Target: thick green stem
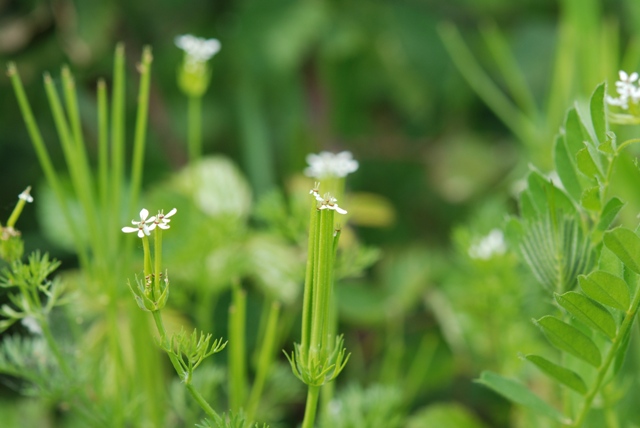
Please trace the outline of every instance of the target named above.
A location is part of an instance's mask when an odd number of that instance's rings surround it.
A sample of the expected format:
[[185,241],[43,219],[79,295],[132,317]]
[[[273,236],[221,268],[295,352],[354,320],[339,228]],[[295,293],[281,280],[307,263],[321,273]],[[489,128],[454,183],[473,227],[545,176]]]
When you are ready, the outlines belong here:
[[313,428],[315,421],[318,402],[320,387],[316,386],[309,386],[308,391],[304,417],[302,425],[302,428]]

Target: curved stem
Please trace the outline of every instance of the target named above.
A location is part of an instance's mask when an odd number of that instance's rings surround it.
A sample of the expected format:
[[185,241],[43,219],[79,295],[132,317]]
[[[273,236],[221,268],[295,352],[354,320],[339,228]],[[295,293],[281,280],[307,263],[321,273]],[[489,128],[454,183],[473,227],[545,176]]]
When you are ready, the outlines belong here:
[[582,426],[591,407],[592,402],[599,391],[610,366],[617,355],[621,343],[629,332],[634,320],[640,304],[640,290],[637,290],[630,308],[626,312],[625,317],[621,325],[617,336],[613,341],[613,343],[599,369],[595,381],[585,397],[583,404],[573,426],[576,428]]

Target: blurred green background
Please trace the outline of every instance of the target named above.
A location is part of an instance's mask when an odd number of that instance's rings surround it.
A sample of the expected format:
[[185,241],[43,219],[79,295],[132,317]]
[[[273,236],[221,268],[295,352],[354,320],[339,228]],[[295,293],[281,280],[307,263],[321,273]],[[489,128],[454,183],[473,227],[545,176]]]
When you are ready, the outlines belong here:
[[[515,213],[514,189],[530,163],[548,173],[553,138],[573,101],[583,102],[599,82],[615,80],[618,69],[636,70],[640,59],[640,2],[584,0],[506,0],[268,1],[138,1],[0,0],[0,63],[16,62],[50,151],[60,169],[64,165],[41,80],[46,70],[59,80],[59,66],[67,63],[75,74],[87,135],[95,135],[95,85],[98,78],[110,79],[115,43],[125,42],[128,62],[128,139],[133,135],[137,78],[135,66],[144,45],[151,45],[154,55],[145,178],[147,190],[186,165],[186,100],[175,84],[182,53],[174,44],[174,36],[187,33],[220,39],[223,50],[211,60],[213,73],[210,87],[202,102],[204,154],[222,154],[235,161],[249,181],[255,201],[277,187],[287,186],[303,170],[308,152],[351,150],[361,167],[347,179],[349,192],[376,194],[395,212],[391,220],[354,226],[361,243],[382,249],[382,261],[357,282],[346,285],[349,302],[367,298],[361,287],[374,283],[377,294],[361,312],[344,304],[343,322],[354,338],[366,343],[382,329],[400,329],[412,356],[425,336],[432,337],[435,350],[414,408],[436,401],[459,401],[493,426],[507,426],[506,402],[469,383],[484,368],[513,373],[522,369],[516,355],[523,342],[539,340],[521,309],[522,302],[539,291],[509,253],[493,264],[469,260],[467,246],[500,225],[506,213]],[[0,75],[0,219],[9,216],[17,194],[31,184],[36,201],[43,178],[7,77]],[[73,267],[75,257],[45,237],[36,218],[37,210],[26,210],[19,224],[25,236],[27,249],[43,248]],[[497,314],[493,297],[512,292]],[[350,376],[366,378],[367,369],[355,367]],[[381,309],[375,304],[403,291],[388,305]],[[369,311],[385,310],[386,324]],[[382,368],[379,380],[394,376]],[[403,322],[392,322],[396,308]]]

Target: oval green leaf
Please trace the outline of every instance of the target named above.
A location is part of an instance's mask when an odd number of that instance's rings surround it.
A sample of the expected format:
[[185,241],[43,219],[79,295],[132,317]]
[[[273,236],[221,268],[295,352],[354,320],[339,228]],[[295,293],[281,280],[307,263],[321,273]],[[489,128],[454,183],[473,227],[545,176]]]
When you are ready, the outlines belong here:
[[578,279],[580,286],[586,295],[592,299],[604,305],[624,311],[628,310],[630,303],[630,296],[629,289],[625,281],[621,278],[608,272],[602,271],[595,271],[587,276],[581,275]]
[[557,136],[554,147],[554,161],[557,173],[561,180],[564,187],[567,192],[574,200],[579,201],[583,191],[577,171],[571,159],[576,155],[571,153],[564,138],[561,136]]
[[557,348],[574,356],[588,363],[597,368],[601,363],[601,355],[599,350],[592,340],[583,333],[574,327],[552,316],[546,316],[534,322],[540,327],[551,344]]
[[556,294],[555,297],[557,302],[561,306],[577,319],[589,327],[595,330],[599,330],[611,339],[615,338],[617,329],[615,321],[609,312],[602,306],[582,294],[572,291],[560,295]]
[[640,274],[640,238],[634,232],[626,228],[620,227],[604,233],[604,243],[624,264],[628,268],[634,272]]
[[589,178],[593,178],[597,176],[602,176],[589,151],[586,146],[577,152],[577,166],[580,171]]
[[513,402],[521,405],[561,423],[567,424],[570,420],[559,411],[540,398],[521,383],[515,380],[507,378],[490,371],[484,371],[476,382],[484,385]]
[[583,395],[587,394],[587,388],[585,383],[579,375],[571,370],[558,365],[538,355],[528,355],[524,357],[535,365],[543,372],[552,378],[564,385]]

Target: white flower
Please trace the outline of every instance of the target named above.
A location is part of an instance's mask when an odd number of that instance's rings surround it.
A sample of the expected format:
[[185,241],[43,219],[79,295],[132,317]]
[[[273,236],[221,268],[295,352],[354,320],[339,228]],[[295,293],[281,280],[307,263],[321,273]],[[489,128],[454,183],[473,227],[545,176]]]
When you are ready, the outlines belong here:
[[148,236],[150,235],[150,231],[156,227],[155,219],[156,221],[156,216],[150,217],[152,218],[147,218],[149,214],[148,210],[143,208],[140,212],[140,221],[132,220],[132,224],[137,227],[123,227],[122,230],[125,233],[132,233],[137,232],[139,238],[143,238],[145,235]]
[[175,44],[186,53],[188,61],[204,63],[221,50],[221,43],[216,38],[208,39],[200,38],[189,34],[176,36],[174,40]]
[[20,194],[18,195],[19,199],[23,200],[29,203],[33,202],[34,198],[30,195],[30,191],[31,187],[29,186]]
[[502,231],[498,229],[493,229],[489,234],[473,245],[469,248],[468,253],[471,258],[476,259],[488,260],[495,255],[500,255],[506,253],[506,245]]
[[329,193],[325,194],[324,198],[320,197],[316,191],[313,195],[320,204],[317,209],[321,210],[328,209],[333,210],[340,214],[345,214],[348,212],[337,205],[337,199],[331,196]]
[[353,159],[352,153],[348,151],[344,151],[336,154],[327,151],[323,151],[318,154],[311,154],[307,155],[306,160],[309,165],[304,172],[308,177],[323,178],[328,176],[339,177],[343,177],[357,170],[359,165],[357,161]]
[[159,211],[155,218],[154,224],[158,227],[165,230],[170,228],[169,222],[172,221],[168,218],[172,216],[177,212],[177,208],[173,208],[173,209],[169,211],[166,215],[163,212],[163,210]]
[[617,93],[620,96],[616,98],[610,96],[606,96],[606,102],[610,105],[617,106],[625,110],[629,109],[629,101],[635,104],[640,101],[640,87],[636,86],[638,83],[639,76],[637,72],[633,72],[629,76],[625,71],[619,70],[619,79],[615,84]]

